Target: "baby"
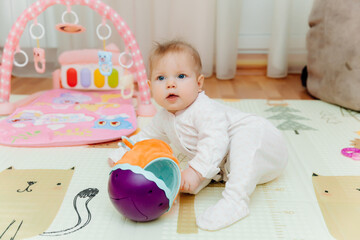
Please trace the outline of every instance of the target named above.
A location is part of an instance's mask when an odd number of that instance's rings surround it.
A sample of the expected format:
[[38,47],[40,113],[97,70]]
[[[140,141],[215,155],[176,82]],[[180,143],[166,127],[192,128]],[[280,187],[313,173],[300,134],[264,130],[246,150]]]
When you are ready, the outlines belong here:
[[[249,214],[249,199],[257,184],[261,184],[272,180],[280,175],[287,163],[287,147],[281,133],[266,119],[231,108],[207,97],[202,89],[204,77],[201,73],[202,68],[200,56],[192,46],[184,42],[172,41],[162,44],[158,44],[150,56],[150,79],[149,83],[153,98],[162,108],[142,131],[131,138],[135,142],[146,139],[153,138],[160,139],[171,144],[190,159],[188,163],[189,167],[182,171],[181,191],[196,194],[213,179],[218,180],[222,178],[226,183],[221,199],[213,206],[204,211],[196,220],[198,226],[205,230],[216,230],[226,227],[243,218]],[[110,154],[109,158],[115,162],[120,159],[124,151],[120,148]]]

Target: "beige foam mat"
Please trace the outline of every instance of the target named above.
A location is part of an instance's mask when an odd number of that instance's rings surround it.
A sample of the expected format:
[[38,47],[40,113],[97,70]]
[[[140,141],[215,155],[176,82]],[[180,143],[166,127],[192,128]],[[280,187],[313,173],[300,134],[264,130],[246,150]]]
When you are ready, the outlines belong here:
[[[251,199],[250,208],[250,215],[244,219],[221,231],[209,232],[194,228],[194,217],[188,214],[184,209],[186,205],[193,206],[195,216],[201,214],[205,209],[218,201],[221,197],[223,186],[207,187],[192,199],[185,200],[185,205],[178,198],[170,211],[157,220],[146,223],[137,223],[124,218],[115,209],[110,202],[107,191],[107,182],[110,170],[106,158],[113,145],[108,143],[103,147],[90,147],[86,146],[74,147],[44,148],[20,148],[0,146],[0,172],[12,165],[17,169],[68,169],[75,167],[75,171],[58,212],[46,232],[57,232],[74,227],[79,220],[78,214],[74,211],[74,200],[78,193],[85,189],[95,188],[100,191],[86,204],[87,199],[80,198],[77,202],[77,210],[82,219],[75,232],[52,237],[37,236],[30,239],[120,239],[164,239],[168,240],[175,239],[295,239],[333,239],[324,218],[315,193],[312,181],[312,172],[317,173],[322,176],[358,176],[360,172],[360,163],[339,154],[342,148],[351,146],[352,142],[359,138],[360,125],[358,113],[347,111],[336,106],[313,100],[284,100],[289,108],[294,109],[291,119],[284,116],[270,120],[277,126],[289,121],[293,123],[286,126],[303,126],[298,129],[288,129],[283,131],[288,142],[289,152],[289,163],[282,176],[274,181],[257,187]],[[266,100],[256,100],[220,101],[246,112],[252,112],[268,118],[278,115],[279,112],[268,111],[274,104],[269,105]],[[188,216],[192,227],[185,226],[181,231],[193,231],[186,234],[177,232],[181,223],[185,221]],[[144,126],[150,118],[139,118],[139,126]],[[312,130],[306,130],[304,126],[308,126]],[[187,162],[182,157],[182,163]]]
[[198,233],[198,228],[196,224],[196,218],[194,205],[195,201],[195,195],[181,193],[180,196],[180,203],[178,216],[177,229],[177,233],[184,234],[194,234]]

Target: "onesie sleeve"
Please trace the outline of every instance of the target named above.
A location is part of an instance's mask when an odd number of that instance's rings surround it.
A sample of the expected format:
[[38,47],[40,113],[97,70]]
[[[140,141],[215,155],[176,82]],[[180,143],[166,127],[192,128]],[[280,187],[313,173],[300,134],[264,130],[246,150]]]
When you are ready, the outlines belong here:
[[220,111],[205,111],[200,113],[196,113],[196,117],[195,126],[198,130],[198,142],[196,150],[197,150],[195,157],[190,161],[189,160],[189,165],[197,171],[204,177],[209,179],[214,177],[220,170],[219,166],[222,161],[226,155],[228,151],[229,145],[228,126],[228,122],[224,112]]
[[164,128],[164,123],[166,120],[166,114],[163,113],[165,112],[159,111],[146,126],[142,129],[141,129],[139,133],[129,138],[134,142],[136,142],[141,141],[147,139],[158,139],[166,142],[169,143],[169,140],[165,133]]

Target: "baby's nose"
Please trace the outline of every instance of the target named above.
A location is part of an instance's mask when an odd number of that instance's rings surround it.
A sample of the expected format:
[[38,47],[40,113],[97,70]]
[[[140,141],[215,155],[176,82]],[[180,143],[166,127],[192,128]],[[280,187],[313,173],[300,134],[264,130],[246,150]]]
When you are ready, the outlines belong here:
[[176,84],[174,80],[170,79],[167,81],[167,88],[175,88],[176,86]]

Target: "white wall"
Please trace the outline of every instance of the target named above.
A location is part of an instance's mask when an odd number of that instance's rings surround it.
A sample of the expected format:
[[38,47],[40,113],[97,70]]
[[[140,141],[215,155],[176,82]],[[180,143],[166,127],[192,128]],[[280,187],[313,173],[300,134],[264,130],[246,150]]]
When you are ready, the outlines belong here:
[[[238,53],[267,53],[271,34],[274,0],[242,0],[241,19],[239,32],[238,49]],[[308,17],[312,8],[313,0],[288,0],[292,2],[292,9],[290,15],[289,47],[289,53],[306,53],[306,35],[308,28]]]

